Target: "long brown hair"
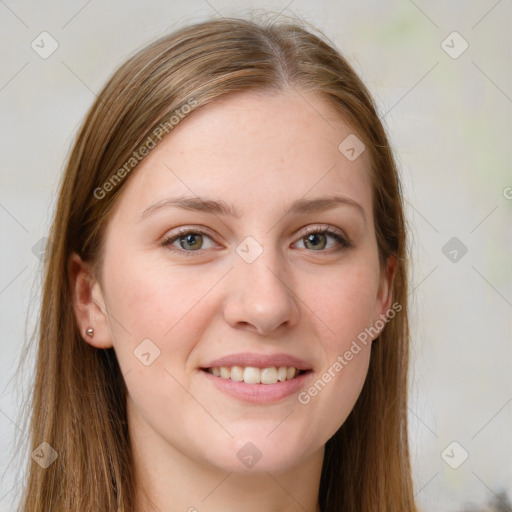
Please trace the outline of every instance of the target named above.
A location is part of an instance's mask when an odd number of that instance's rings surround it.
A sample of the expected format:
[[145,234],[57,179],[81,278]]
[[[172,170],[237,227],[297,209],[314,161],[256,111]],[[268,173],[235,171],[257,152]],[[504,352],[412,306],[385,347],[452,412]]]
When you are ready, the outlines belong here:
[[135,478],[127,426],[125,383],[112,348],[99,351],[83,341],[72,307],[68,262],[73,251],[96,266],[101,258],[102,237],[110,211],[133,169],[124,167],[141,145],[163,125],[170,131],[169,119],[179,111],[182,117],[224,95],[251,90],[278,93],[291,87],[297,91],[313,91],[326,100],[359,135],[370,154],[374,220],[381,263],[394,255],[398,262],[393,287],[393,300],[401,305],[401,312],[389,323],[372,347],[369,371],[363,390],[350,416],[326,445],[319,495],[322,512],[415,512],[407,436],[407,378],[409,338],[407,308],[406,244],[400,183],[388,140],[369,92],[348,63],[323,34],[319,36],[301,22],[275,23],[227,18],[190,25],[160,39],[135,54],[114,73],[90,109],[74,143],[62,181],[45,261],[36,373],[30,409],[31,451],[46,441],[59,456],[46,470],[31,460],[21,508],[24,512],[134,511]]

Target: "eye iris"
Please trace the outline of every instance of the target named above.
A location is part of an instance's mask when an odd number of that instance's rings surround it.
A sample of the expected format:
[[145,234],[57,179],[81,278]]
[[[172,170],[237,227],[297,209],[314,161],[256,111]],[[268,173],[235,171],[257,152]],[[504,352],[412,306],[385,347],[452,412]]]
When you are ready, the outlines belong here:
[[319,249],[323,249],[325,246],[325,234],[323,233],[315,233],[307,235],[306,240],[306,246],[307,248],[308,243],[312,243],[314,248],[318,248],[318,237],[322,237],[324,238],[323,242],[324,240],[323,246],[320,241],[321,248]]
[[196,247],[188,247],[189,248],[196,249],[200,248],[200,247],[202,243],[202,235],[198,234],[187,234],[187,235],[180,237],[180,244],[183,249],[184,249],[188,248],[183,246],[183,242],[184,240],[186,244]]

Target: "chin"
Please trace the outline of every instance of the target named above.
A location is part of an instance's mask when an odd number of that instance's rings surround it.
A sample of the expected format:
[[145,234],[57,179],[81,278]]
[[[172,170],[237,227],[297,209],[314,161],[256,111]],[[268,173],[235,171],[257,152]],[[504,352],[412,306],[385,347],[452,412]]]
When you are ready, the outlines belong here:
[[278,473],[288,471],[299,465],[316,450],[312,449],[306,452],[304,441],[298,440],[294,443],[288,435],[288,442],[283,442],[282,437],[274,439],[266,434],[255,434],[254,436],[246,435],[231,439],[229,444],[222,450],[208,457],[208,462],[221,470],[231,472],[243,474]]

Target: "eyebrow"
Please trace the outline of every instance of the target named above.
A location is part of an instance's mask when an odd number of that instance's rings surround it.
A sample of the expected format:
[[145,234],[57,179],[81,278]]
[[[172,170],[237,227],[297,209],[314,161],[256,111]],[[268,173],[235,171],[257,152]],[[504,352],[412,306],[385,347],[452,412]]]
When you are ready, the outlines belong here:
[[[230,216],[239,219],[243,215],[235,208],[233,208],[221,200],[215,200],[197,197],[191,197],[179,196],[181,197],[168,198],[161,200],[145,209],[138,221],[142,221],[158,211],[173,207],[193,211],[225,216]],[[366,222],[366,214],[364,208],[358,203],[352,199],[342,196],[329,196],[312,199],[298,199],[291,204],[287,214],[296,214],[315,213],[329,210],[341,206],[348,206],[357,210]]]

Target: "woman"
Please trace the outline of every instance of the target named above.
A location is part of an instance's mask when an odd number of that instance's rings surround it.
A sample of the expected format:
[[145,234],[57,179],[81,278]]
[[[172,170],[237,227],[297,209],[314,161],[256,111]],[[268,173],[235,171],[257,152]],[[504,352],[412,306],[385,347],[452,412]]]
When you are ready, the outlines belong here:
[[389,145],[369,92],[343,57],[327,42],[295,24],[273,25],[238,19],[224,19],[188,26],[144,48],[115,72],[88,114],[72,150],[61,186],[47,257],[31,422],[32,458],[22,511],[228,511],[243,506],[246,511],[415,511],[407,438],[407,372],[408,350],[406,246],[399,181]]

